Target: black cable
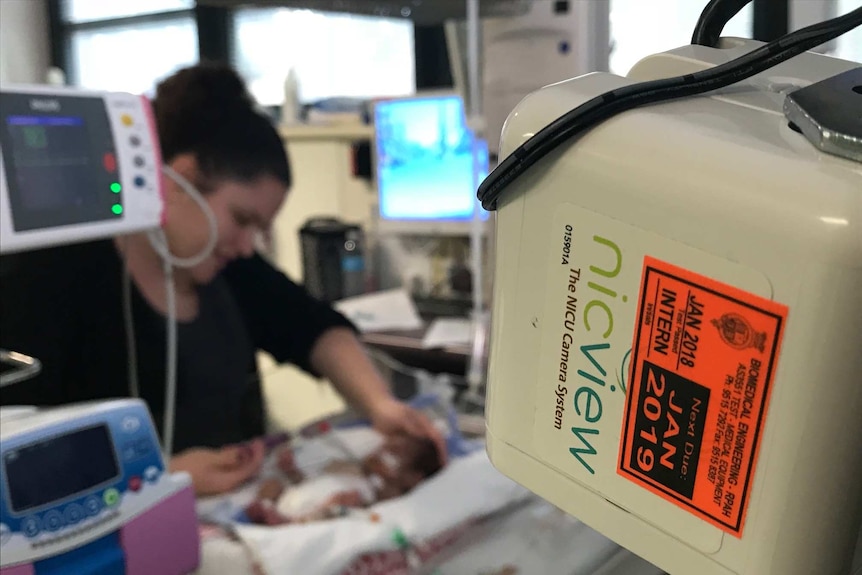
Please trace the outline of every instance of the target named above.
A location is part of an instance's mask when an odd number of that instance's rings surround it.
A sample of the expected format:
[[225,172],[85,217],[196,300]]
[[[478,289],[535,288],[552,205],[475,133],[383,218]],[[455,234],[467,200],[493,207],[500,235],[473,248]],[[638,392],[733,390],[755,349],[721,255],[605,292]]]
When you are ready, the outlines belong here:
[[484,209],[491,211],[496,209],[497,200],[505,187],[554,149],[616,115],[640,106],[691,96],[722,88],[741,81],[837,37],[862,24],[862,7],[842,16],[798,30],[736,59],[709,69],[682,76],[640,83],[610,91],[592,99],[565,114],[535,134],[506,157],[480,185],[477,195]]
[[717,47],[720,36],[726,24],[743,8],[753,0],[711,0],[704,9],[697,23],[692,37],[691,44],[712,47]]

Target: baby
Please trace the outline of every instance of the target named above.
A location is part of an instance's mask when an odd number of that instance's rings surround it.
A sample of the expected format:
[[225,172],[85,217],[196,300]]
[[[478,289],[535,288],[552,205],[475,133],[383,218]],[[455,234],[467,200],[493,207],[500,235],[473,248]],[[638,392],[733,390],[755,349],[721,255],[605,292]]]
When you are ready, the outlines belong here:
[[267,479],[260,485],[256,499],[245,511],[251,522],[267,525],[277,525],[308,522],[343,516],[351,509],[364,508],[378,502],[406,494],[421,482],[439,471],[441,465],[435,444],[431,440],[398,434],[385,436],[382,446],[364,458],[356,460],[345,459],[331,462],[316,477],[306,478],[296,465],[290,447],[278,452],[278,467],[287,479],[288,487],[282,478]]

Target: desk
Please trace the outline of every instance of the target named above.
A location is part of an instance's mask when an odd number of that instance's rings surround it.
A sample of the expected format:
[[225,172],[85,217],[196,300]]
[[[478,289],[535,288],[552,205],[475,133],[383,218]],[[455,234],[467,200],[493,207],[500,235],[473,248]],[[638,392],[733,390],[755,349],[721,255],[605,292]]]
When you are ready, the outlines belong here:
[[[466,375],[471,351],[469,346],[452,346],[440,349],[428,349],[421,346],[428,324],[419,330],[364,333],[361,338],[365,345],[383,352],[405,365],[433,373],[446,373],[460,376],[453,384],[457,399],[467,388],[466,381],[461,378]],[[483,410],[473,410],[469,413],[458,411],[458,424],[462,433],[469,437],[483,437],[485,428]],[[417,392],[414,379],[403,374],[391,373],[390,378],[394,395],[404,400],[411,397]]]
[[364,343],[389,355],[398,361],[406,365],[433,373],[449,373],[462,376],[466,375],[471,350],[469,346],[452,346],[440,349],[427,349],[422,347],[422,342],[428,326],[419,329],[407,331],[394,331],[367,333],[362,334],[361,338]]

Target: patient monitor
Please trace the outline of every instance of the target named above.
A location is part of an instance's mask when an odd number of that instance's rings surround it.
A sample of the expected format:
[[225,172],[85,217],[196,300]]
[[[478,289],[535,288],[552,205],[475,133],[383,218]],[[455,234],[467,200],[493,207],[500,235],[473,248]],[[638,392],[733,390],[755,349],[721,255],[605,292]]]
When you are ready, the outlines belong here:
[[[487,446],[492,462],[500,471],[672,575],[847,575],[862,522],[862,153],[862,70],[857,64],[808,52],[720,90],[640,107],[614,116],[552,150],[506,187],[496,202],[496,260],[487,416]],[[625,77],[599,72],[547,87],[522,100],[503,127],[503,159],[562,115],[597,96],[644,81],[699,73],[755,50],[759,42],[725,38],[721,47],[690,46],[644,59]],[[818,117],[799,111],[808,87],[820,89]]]
[[89,92],[71,88],[4,86],[0,92],[0,249],[3,253],[124,234],[158,227],[162,213],[161,161],[154,122],[149,104],[142,97],[121,93]]

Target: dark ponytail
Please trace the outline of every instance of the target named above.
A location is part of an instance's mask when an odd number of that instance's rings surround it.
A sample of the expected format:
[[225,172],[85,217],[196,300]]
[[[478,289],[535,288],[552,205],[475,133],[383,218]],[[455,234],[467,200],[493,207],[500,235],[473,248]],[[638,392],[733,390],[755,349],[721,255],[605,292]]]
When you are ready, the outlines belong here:
[[158,84],[153,105],[164,159],[167,163],[178,154],[193,153],[206,180],[231,179],[248,183],[262,176],[273,176],[287,187],[291,186],[291,172],[283,142],[269,119],[255,109],[255,102],[239,75],[227,66],[209,63],[203,63],[180,70]]

